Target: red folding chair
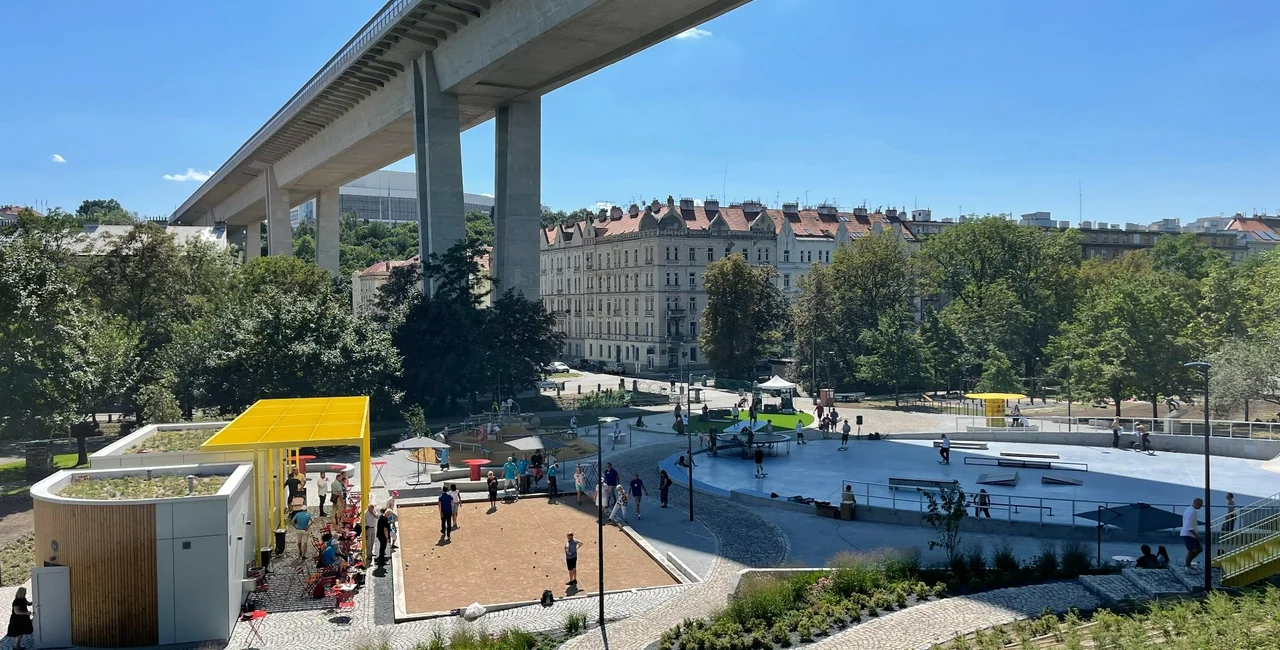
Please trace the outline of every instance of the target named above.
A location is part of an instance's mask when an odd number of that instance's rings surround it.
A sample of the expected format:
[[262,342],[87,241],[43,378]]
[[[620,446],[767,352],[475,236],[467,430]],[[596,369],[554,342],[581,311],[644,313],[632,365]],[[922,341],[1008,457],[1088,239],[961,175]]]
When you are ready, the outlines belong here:
[[246,638],[245,648],[251,647],[255,638],[259,646],[265,645],[265,641],[260,633],[260,626],[267,616],[267,612],[260,610],[256,610],[247,614],[244,620],[248,623],[249,628],[249,632]]

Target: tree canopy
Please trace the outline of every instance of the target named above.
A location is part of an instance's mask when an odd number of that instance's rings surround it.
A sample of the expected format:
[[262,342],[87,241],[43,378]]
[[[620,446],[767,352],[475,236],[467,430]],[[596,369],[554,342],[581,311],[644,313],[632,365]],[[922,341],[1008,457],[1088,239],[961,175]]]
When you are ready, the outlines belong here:
[[703,326],[697,341],[702,352],[714,370],[729,377],[752,379],[757,361],[775,354],[780,350],[781,334],[788,316],[785,301],[775,283],[776,271],[771,265],[751,266],[742,255],[729,255],[708,265],[702,279],[708,296],[702,319]]

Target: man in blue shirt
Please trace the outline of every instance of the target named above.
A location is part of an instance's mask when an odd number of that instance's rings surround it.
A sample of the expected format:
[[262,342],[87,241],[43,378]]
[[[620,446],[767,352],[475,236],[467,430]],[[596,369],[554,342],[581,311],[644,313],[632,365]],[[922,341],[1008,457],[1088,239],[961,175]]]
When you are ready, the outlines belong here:
[[608,501],[605,507],[612,507],[616,499],[615,490],[619,483],[619,475],[616,469],[614,469],[611,463],[607,463],[604,474],[604,478],[607,488],[606,492],[608,496]]
[[514,462],[512,457],[508,457],[507,462],[503,465],[504,477],[504,490],[509,490],[515,488],[515,483],[517,468],[517,466]]
[[441,494],[438,500],[439,509],[441,520],[441,535],[446,539],[451,539],[451,518],[453,503],[453,499],[447,491]]
[[323,538],[324,544],[321,551],[320,558],[320,563],[321,567],[327,567],[331,566],[336,562],[337,556],[337,546],[331,535],[326,533]]
[[307,510],[303,509],[293,513],[292,519],[294,526],[294,533],[296,538],[299,557],[305,557],[304,542],[310,541],[309,527],[312,522],[312,516]]

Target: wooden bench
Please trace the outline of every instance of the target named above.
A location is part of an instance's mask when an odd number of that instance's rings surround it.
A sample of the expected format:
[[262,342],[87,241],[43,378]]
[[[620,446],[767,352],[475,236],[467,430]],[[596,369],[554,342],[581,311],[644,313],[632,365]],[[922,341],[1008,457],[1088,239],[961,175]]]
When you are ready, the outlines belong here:
[[1061,457],[1056,453],[1025,452],[1007,451],[1000,452],[1000,456],[1007,457],[1031,458],[1048,459],[1058,459]]
[[893,487],[908,487],[937,489],[950,488],[956,488],[960,485],[957,480],[934,479],[908,478],[906,477],[889,477],[889,485]]
[[[951,440],[951,449],[958,449],[983,450],[988,449],[988,442],[970,441],[961,441]],[[940,448],[942,444],[942,440],[933,440],[933,448]]]

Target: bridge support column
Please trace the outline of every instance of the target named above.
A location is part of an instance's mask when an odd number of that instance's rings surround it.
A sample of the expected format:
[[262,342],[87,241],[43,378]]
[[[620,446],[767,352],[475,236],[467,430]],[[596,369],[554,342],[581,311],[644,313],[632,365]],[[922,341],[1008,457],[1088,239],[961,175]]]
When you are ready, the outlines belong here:
[[261,221],[251,221],[246,227],[244,243],[245,261],[260,257],[262,244],[261,239]]
[[[412,80],[414,93],[414,136],[420,248],[420,256],[425,262],[431,254],[441,254],[465,236],[465,222],[458,100],[456,96],[441,91],[432,54],[428,53],[414,60]],[[430,293],[433,289],[424,277],[423,292]]]
[[268,231],[268,254],[273,256],[278,255],[293,255],[292,229],[290,218],[291,203],[288,190],[278,186],[273,168],[268,168],[264,175],[267,184],[266,189],[266,200]]
[[491,262],[498,294],[510,289],[536,301],[539,295],[538,275],[539,261],[538,233],[541,222],[540,181],[540,97],[529,101],[516,102],[496,108],[495,145],[495,244]]
[[339,190],[335,188],[330,190],[323,190],[317,195],[315,216],[317,229],[316,234],[316,262],[318,267],[337,275],[339,270]]

